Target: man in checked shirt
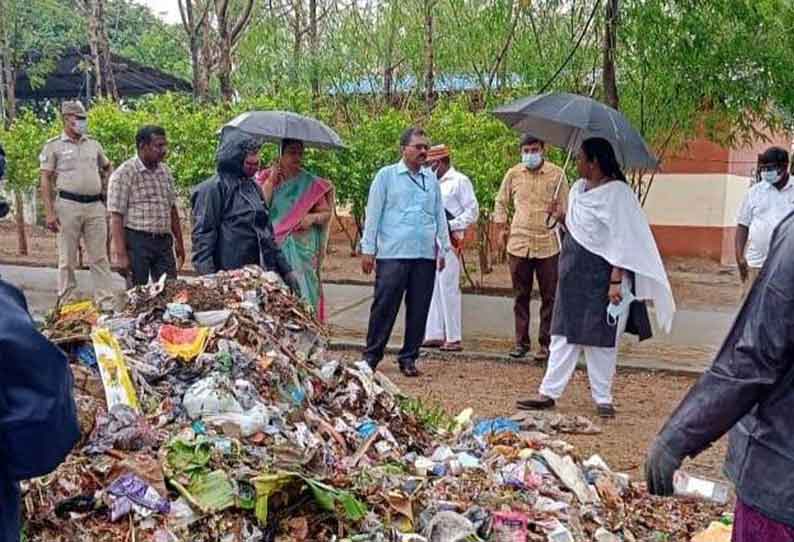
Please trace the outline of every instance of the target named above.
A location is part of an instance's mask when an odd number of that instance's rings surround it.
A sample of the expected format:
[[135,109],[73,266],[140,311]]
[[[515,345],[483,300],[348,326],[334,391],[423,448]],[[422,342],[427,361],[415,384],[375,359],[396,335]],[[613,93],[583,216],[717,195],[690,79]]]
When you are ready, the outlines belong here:
[[[550,229],[547,224],[548,211],[555,202],[563,209],[567,209],[568,185],[564,173],[560,168],[544,159],[545,143],[535,137],[527,134],[520,143],[521,163],[507,171],[495,201],[494,222],[497,227],[497,238],[503,250],[506,243],[513,287],[515,294],[514,312],[515,324],[515,349],[509,354],[515,358],[525,358],[531,349],[529,330],[530,316],[530,297],[535,276],[539,286],[541,301],[539,336],[539,349],[535,355],[535,361],[547,361],[549,353],[550,328],[558,277],[558,258],[560,247],[556,229]],[[511,209],[513,216],[509,232],[506,223]]]
[[[142,126],[136,136],[137,155],[123,163],[110,178],[108,192],[108,209],[111,214],[111,226],[114,263],[133,285],[147,284],[150,278],[156,282],[164,273],[170,278],[174,278],[186,259],[179,214],[177,210],[174,180],[169,168],[163,161],[167,154],[166,130],[158,126]],[[176,249],[176,262],[173,256]]]

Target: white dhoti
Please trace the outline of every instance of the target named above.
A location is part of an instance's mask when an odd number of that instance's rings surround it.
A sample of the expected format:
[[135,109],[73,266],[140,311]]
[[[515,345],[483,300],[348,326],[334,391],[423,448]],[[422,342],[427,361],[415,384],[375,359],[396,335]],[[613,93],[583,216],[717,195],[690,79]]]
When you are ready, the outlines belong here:
[[461,313],[462,295],[459,282],[460,282],[461,265],[458,256],[451,256],[446,259],[446,265],[444,270],[436,273],[435,284],[427,322],[425,337],[425,341],[436,341],[457,342],[461,341],[462,335]]

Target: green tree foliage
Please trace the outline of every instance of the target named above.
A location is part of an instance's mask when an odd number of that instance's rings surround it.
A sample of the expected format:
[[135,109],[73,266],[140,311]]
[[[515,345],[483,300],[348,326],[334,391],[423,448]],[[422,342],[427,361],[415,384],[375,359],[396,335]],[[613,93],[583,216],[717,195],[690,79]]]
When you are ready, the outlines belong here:
[[7,130],[0,129],[0,141],[6,153],[7,163],[6,176],[8,189],[15,191],[27,192],[36,186],[39,178],[39,156],[44,143],[57,132],[55,127],[42,121],[29,111],[23,111],[16,119]]

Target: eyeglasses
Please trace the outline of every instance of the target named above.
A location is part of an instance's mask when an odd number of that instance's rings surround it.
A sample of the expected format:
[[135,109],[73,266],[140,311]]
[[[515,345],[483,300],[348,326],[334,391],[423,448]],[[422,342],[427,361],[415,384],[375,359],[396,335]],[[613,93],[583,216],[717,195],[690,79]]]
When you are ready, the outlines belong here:
[[413,148],[419,151],[428,151],[431,147],[427,144],[416,144],[412,145],[408,145],[407,147]]

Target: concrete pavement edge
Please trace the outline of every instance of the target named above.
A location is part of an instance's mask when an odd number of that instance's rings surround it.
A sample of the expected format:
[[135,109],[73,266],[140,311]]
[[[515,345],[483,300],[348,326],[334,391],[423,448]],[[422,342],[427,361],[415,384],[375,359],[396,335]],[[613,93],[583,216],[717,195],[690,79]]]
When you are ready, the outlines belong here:
[[[433,357],[447,361],[463,361],[467,362],[484,361],[531,366],[540,366],[542,365],[529,359],[517,360],[507,355],[494,352],[466,351],[453,353],[433,351]],[[641,372],[659,372],[676,376],[698,377],[704,373],[700,370],[682,368],[663,363],[632,360],[618,358],[618,371]],[[328,349],[334,351],[355,350],[363,350],[365,344],[361,341],[345,338],[338,340],[329,340]],[[397,354],[401,348],[391,345],[386,348],[386,354]],[[586,365],[582,360],[577,365],[577,369],[585,369]]]

